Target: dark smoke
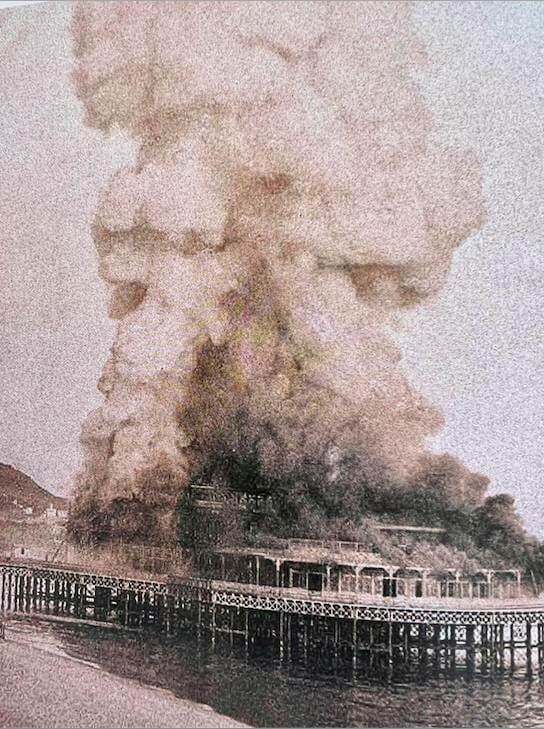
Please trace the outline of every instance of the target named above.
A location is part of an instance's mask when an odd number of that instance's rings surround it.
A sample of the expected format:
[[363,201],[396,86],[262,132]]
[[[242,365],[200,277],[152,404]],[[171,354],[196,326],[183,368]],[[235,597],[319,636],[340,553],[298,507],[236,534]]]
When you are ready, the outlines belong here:
[[[78,4],[74,12],[75,88],[86,110],[86,123],[105,132],[119,126],[140,143],[136,166],[118,171],[103,197],[93,225],[101,275],[111,289],[111,316],[118,320],[116,340],[99,385],[105,403],[87,419],[82,436],[86,462],[78,478],[73,524],[97,535],[168,536],[176,500],[196,475],[226,478],[236,488],[295,484],[310,470],[322,487],[314,498],[334,501],[336,490],[352,493],[359,483],[375,501],[416,487],[442,491],[451,502],[480,503],[486,482],[450,458],[427,454],[424,441],[441,426],[441,415],[412,390],[402,371],[399,351],[388,335],[388,322],[402,310],[429,301],[444,285],[455,248],[482,223],[479,169],[471,155],[439,147],[431,140],[431,116],[411,74],[425,60],[406,3],[306,2],[95,2]],[[362,507],[350,495],[335,511]]]

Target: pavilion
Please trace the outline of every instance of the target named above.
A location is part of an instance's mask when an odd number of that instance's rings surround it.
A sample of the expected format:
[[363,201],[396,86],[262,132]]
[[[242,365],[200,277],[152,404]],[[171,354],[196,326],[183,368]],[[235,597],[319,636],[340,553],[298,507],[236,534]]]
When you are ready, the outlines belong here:
[[208,572],[213,579],[265,587],[288,588],[316,593],[384,597],[482,599],[513,599],[521,596],[521,571],[517,569],[481,569],[468,574],[455,567],[433,566],[432,549],[425,563],[412,563],[409,556],[399,564],[392,564],[357,542],[301,540],[290,539],[285,549],[234,547],[219,549],[210,558]]

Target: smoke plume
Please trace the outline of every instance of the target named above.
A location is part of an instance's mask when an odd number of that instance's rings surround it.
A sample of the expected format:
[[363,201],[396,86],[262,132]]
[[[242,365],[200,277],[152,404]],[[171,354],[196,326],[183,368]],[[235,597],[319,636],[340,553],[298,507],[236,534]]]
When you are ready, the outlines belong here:
[[[135,505],[128,517],[152,530],[167,530],[173,507],[192,477],[228,453],[255,460],[262,478],[281,478],[309,463],[331,470],[338,455],[356,453],[361,479],[407,485],[433,470],[437,463],[425,450],[425,439],[441,426],[441,415],[412,390],[402,371],[399,351],[388,335],[388,324],[401,310],[428,302],[444,285],[455,248],[483,222],[478,165],[471,155],[436,146],[431,137],[432,118],[412,74],[426,56],[411,24],[411,10],[406,3],[336,2],[81,2],[74,12],[75,87],[85,109],[87,124],[106,133],[118,126],[139,142],[138,163],[117,173],[102,197],[93,228],[101,275],[111,290],[111,316],[118,320],[117,335],[99,385],[105,401],[90,417],[83,428],[84,466],[78,477],[75,511],[104,514],[121,502]],[[447,468],[460,483],[471,482],[462,465]]]

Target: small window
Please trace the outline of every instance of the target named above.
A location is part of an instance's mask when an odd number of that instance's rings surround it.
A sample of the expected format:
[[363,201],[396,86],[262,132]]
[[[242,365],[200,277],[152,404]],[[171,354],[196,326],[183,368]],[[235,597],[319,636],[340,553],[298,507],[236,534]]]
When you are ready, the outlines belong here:
[[323,588],[323,575],[320,573],[310,572],[308,575],[308,590],[312,591],[321,592]]
[[383,597],[396,597],[397,593],[397,581],[393,578],[383,578]]
[[24,547],[22,547],[21,550],[21,555],[24,555],[25,551]]

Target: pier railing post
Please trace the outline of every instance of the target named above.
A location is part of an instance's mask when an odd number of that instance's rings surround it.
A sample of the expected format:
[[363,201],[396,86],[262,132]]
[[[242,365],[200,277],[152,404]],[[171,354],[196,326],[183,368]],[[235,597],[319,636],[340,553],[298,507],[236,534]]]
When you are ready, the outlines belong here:
[[468,625],[465,627],[466,645],[466,667],[469,672],[473,671],[475,667],[475,649],[474,642],[475,644],[474,636],[475,630],[473,625]]
[[278,610],[279,634],[279,653],[280,661],[283,661],[284,655],[284,614],[282,610]]
[[388,662],[391,663],[393,654],[393,625],[391,621],[391,616],[388,612],[387,629],[387,642]]
[[14,602],[14,577],[10,572],[8,575],[8,608],[10,611]]
[[541,674],[544,668],[544,624],[540,620],[537,624],[537,635],[538,657],[538,670]]
[[246,608],[244,618],[244,642],[246,660],[249,654],[249,610],[250,609]]
[[504,625],[500,624],[498,627],[498,645],[499,665],[500,671],[504,670],[504,654],[505,650],[504,631]]
[[531,675],[532,673],[532,624],[528,619],[526,622],[526,669],[528,674]]
[[352,670],[355,675],[357,671],[358,649],[358,626],[357,617],[355,616],[353,617],[352,640]]
[[491,624],[489,626],[489,658],[491,671],[494,671],[496,664],[496,638],[495,633],[496,627],[493,619]]
[[513,621],[509,625],[510,638],[509,642],[510,656],[510,669],[512,672],[515,668],[515,625]]

